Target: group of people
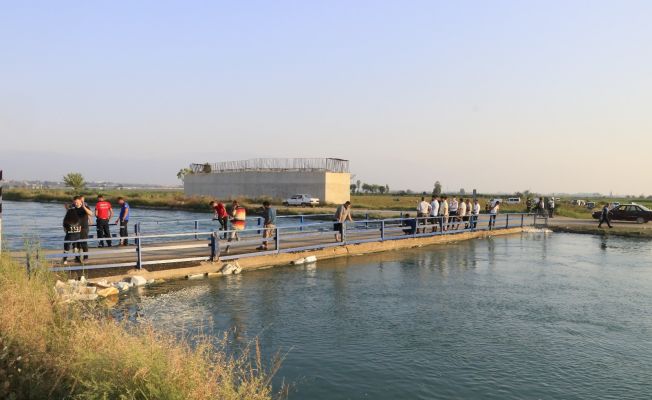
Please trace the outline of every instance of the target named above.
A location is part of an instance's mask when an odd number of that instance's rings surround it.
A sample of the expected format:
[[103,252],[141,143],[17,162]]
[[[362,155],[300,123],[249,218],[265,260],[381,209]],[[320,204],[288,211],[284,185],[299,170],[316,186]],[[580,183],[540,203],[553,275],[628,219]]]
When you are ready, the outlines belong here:
[[[76,253],[75,260],[81,264],[88,259],[88,246],[89,230],[94,216],[97,233],[98,247],[112,247],[110,227],[110,222],[114,215],[111,203],[105,199],[103,195],[99,195],[93,211],[86,202],[84,196],[74,196],[72,203],[66,205],[66,213],[63,220],[63,226],[65,234],[64,243],[64,253]],[[130,206],[123,197],[118,197],[117,201],[120,206],[119,217],[114,221],[119,227],[120,240],[117,245],[128,246],[128,224],[130,217]],[[67,264],[67,256],[63,256],[63,265]]]
[[[408,227],[403,232],[407,234],[425,233],[427,224],[432,224],[432,232],[454,230],[458,230],[463,223],[465,229],[477,227],[477,221],[481,208],[479,201],[476,198],[472,203],[471,199],[451,197],[450,202],[447,196],[432,196],[431,201],[427,202],[425,197],[422,197],[416,208],[416,219],[410,219],[410,214],[405,214],[404,225]],[[500,208],[500,201],[497,201],[492,204],[488,204],[487,210],[490,215],[489,228],[493,227],[495,220]],[[422,225],[421,229],[416,225]]]
[[528,197],[526,201],[526,211],[530,213],[536,213],[541,216],[545,216],[547,214],[549,218],[554,218],[555,202],[554,197],[550,197],[546,203],[544,197],[541,197],[536,201]]
[[[219,201],[211,201],[209,204],[213,212],[213,220],[217,220],[220,225],[220,230],[224,231],[223,238],[228,240],[229,244],[232,240],[239,241],[240,237],[238,232],[246,229],[246,217],[247,215],[246,208],[239,204],[238,200],[233,200],[229,211],[223,203]],[[275,208],[271,206],[270,202],[264,200],[262,209],[263,225],[263,240],[261,245],[256,249],[261,250],[268,250],[269,246],[269,239],[275,236],[276,228],[276,219],[277,213]],[[226,245],[225,253],[229,253],[230,245]],[[226,231],[231,231],[227,236]]]

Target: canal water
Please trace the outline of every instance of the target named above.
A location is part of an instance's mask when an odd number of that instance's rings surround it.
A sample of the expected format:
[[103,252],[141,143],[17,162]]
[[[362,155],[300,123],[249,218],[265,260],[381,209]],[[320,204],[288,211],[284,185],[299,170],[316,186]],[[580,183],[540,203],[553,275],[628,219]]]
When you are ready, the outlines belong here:
[[230,332],[234,341],[243,345],[258,336],[267,360],[277,351],[287,354],[275,381],[294,383],[290,399],[610,399],[649,398],[652,391],[652,241],[639,239],[607,238],[584,235],[536,233],[489,238],[404,251],[320,261],[310,266],[289,266],[200,281],[171,281],[134,294],[118,303],[116,313],[138,321],[149,321],[157,328],[181,335]]

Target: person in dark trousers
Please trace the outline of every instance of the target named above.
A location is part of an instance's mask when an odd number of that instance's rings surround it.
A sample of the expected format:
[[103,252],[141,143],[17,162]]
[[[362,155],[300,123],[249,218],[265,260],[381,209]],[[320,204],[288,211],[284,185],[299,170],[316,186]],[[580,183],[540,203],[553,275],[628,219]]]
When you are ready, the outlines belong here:
[[412,235],[416,233],[417,229],[417,220],[413,218],[410,218],[410,214],[406,213],[404,218],[402,222],[402,226],[407,227],[402,231],[407,235]]
[[[82,262],[79,256],[79,252],[81,247],[79,242],[82,228],[77,210],[74,208],[69,208],[66,212],[66,214],[63,220],[63,226],[65,234],[64,243],[64,253],[67,253],[71,251],[77,254],[75,258],[77,262],[81,263]],[[64,256],[62,260],[63,265],[67,265],[67,256]]]
[[605,203],[602,209],[602,211],[600,217],[598,228],[601,228],[602,224],[605,223],[607,224],[609,228],[612,228],[612,225],[610,223],[610,212],[609,208],[608,203]]
[[97,234],[97,239],[107,238],[107,240],[98,240],[98,247],[104,247],[105,242],[108,247],[112,247],[112,242],[110,239],[111,236],[109,226],[110,220],[114,215],[112,207],[110,203],[104,199],[103,195],[99,195],[96,203],[95,210]]
[[79,221],[81,226],[80,238],[81,242],[79,244],[84,254],[83,257],[84,260],[88,260],[88,244],[87,240],[89,236],[89,228],[90,220],[93,214],[87,203],[84,200],[84,196],[76,196],[73,200],[74,209],[77,213],[79,217]]
[[263,241],[261,246],[257,250],[268,250],[268,239],[274,237],[276,233],[276,209],[272,207],[268,201],[263,201],[263,211],[262,215],[264,220]]
[[[229,217],[227,210],[222,202],[211,201],[209,204],[214,212],[213,220],[217,220],[220,224],[220,228],[223,232],[227,230]],[[222,238],[226,239],[226,231]]]
[[121,238],[125,238],[120,240],[119,245],[124,246],[128,245],[128,228],[128,222],[130,218],[130,209],[129,204],[125,201],[123,197],[118,197],[118,203],[121,207],[119,216],[115,223],[119,225],[119,234]]

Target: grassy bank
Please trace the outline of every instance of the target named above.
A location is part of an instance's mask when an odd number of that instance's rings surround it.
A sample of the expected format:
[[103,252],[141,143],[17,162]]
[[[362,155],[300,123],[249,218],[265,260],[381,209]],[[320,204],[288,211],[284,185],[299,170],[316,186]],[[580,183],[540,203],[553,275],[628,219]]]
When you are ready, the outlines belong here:
[[199,337],[194,346],[178,341],[174,337],[156,332],[149,327],[118,324],[106,316],[100,306],[77,305],[57,305],[53,288],[54,278],[51,273],[40,271],[28,278],[24,268],[3,257],[0,261],[0,302],[2,309],[0,316],[0,398],[34,399],[57,398],[93,399],[269,399],[273,397],[269,376],[263,370],[256,347],[237,358],[229,357],[222,347]]
[[[112,190],[101,192],[113,203],[118,196],[126,197],[132,207],[183,210],[205,212],[210,212],[208,204],[213,198],[206,196],[185,196],[181,190],[142,190],[129,189],[125,190]],[[382,195],[362,194],[353,194],[351,199],[354,210],[407,211],[414,211],[422,195],[398,195],[386,194]],[[5,200],[47,202],[68,202],[74,194],[70,191],[58,189],[17,189],[13,188],[5,191],[4,196]],[[261,207],[264,200],[270,201],[277,206],[279,215],[317,214],[331,213],[335,210],[333,204],[315,208],[293,207],[283,207],[278,199],[264,198],[237,198],[244,206],[252,211]],[[583,219],[590,219],[592,211],[586,208],[569,204],[569,199],[563,199],[556,204],[556,214],[560,216]],[[515,205],[503,204],[501,208],[502,212],[525,212],[525,203]],[[618,201],[622,203],[630,203],[632,199],[601,199],[590,199],[598,204],[608,201]],[[87,200],[92,204],[98,192],[86,190],[83,194],[87,196]],[[652,208],[652,203],[648,200],[634,200],[641,204]],[[484,197],[479,197],[482,206],[491,199]],[[380,214],[371,214],[376,218]]]
[[[415,211],[417,203],[421,200],[422,195],[403,195],[399,196],[389,195],[366,195],[351,195],[351,201],[355,208],[359,208],[379,210],[388,210]],[[574,218],[587,219],[591,218],[591,211],[584,207],[574,206],[561,201],[556,206],[555,213],[560,216]],[[513,205],[507,204],[501,204],[501,212],[525,212],[525,203]],[[482,207],[491,199],[484,197],[478,197]],[[429,194],[425,199],[430,200]]]

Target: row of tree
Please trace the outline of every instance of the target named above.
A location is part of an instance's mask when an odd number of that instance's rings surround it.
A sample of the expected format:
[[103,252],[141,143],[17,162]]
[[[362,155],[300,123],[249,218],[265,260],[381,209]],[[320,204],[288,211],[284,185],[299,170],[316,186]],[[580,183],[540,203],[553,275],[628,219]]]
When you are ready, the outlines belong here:
[[374,194],[378,193],[380,194],[389,193],[389,185],[383,185],[363,183],[359,180],[357,180],[356,183],[352,183],[350,186],[350,190],[352,194],[361,193],[369,193]]

